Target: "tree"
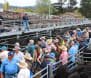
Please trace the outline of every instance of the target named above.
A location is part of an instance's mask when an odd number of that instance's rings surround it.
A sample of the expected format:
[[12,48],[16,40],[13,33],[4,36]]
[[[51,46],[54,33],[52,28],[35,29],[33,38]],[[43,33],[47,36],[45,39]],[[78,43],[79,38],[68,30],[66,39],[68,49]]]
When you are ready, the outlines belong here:
[[68,0],[68,2],[67,6],[68,6],[66,10],[66,11],[70,12],[74,11],[75,7],[77,3],[77,0]]
[[57,9],[56,14],[61,14],[67,12],[73,12],[75,9],[75,5],[77,4],[77,0],[59,0],[58,3],[57,2],[55,8]]
[[84,16],[88,18],[91,18],[91,0],[82,0],[81,3],[81,8],[79,10],[80,13]]
[[52,11],[51,7],[52,9],[51,2],[50,0],[37,0],[37,8],[40,12],[40,14],[47,14],[51,13],[51,9]]
[[77,0],[69,0],[68,7],[75,8],[73,7],[77,4]]
[[10,7],[9,2],[5,2],[4,6],[4,10],[9,10]]

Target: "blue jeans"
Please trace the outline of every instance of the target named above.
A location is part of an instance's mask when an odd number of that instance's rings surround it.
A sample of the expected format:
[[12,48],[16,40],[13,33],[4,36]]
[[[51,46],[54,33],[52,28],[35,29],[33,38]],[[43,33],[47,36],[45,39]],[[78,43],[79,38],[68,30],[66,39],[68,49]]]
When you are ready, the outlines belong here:
[[17,74],[9,75],[10,74],[5,74],[5,78],[17,78]]
[[2,27],[2,25],[0,25],[0,30]]
[[25,32],[27,28],[28,32],[30,30],[28,21],[23,21],[24,29]]
[[39,64],[38,62],[34,62],[33,74],[34,72],[34,75],[36,71]]

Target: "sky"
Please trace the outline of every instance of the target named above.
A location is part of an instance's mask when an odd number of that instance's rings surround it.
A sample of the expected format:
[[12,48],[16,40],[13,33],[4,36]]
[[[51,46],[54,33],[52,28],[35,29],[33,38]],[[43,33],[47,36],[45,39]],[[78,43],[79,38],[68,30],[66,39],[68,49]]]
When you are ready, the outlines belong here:
[[[22,6],[20,7],[27,6],[32,6],[36,5],[36,1],[38,0],[0,0],[0,3],[4,3],[4,1],[8,1],[10,5],[17,6]],[[52,3],[58,2],[58,0],[51,0]]]
[[[38,0],[0,0],[0,3],[4,3],[4,1],[8,1],[10,5],[23,7],[24,6],[32,6],[36,5],[36,1]],[[51,0],[52,3],[58,2],[58,0]],[[80,3],[80,0],[77,0],[78,2],[77,6],[79,7]]]

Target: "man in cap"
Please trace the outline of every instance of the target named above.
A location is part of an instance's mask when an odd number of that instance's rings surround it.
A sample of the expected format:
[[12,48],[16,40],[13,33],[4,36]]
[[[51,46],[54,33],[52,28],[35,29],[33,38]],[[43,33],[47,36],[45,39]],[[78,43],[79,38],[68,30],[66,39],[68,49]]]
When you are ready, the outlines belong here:
[[24,26],[24,30],[25,32],[27,28],[28,32],[30,30],[29,25],[28,19],[29,21],[29,19],[27,14],[26,13],[23,17],[23,22]]
[[44,56],[45,60],[41,63],[41,68],[45,68],[49,63],[50,65],[51,60],[50,62],[50,55],[46,55]]
[[34,40],[29,40],[29,44],[27,50],[27,52],[29,52],[33,58],[34,51],[35,49]]
[[17,73],[19,70],[19,68],[16,63],[18,63],[20,61],[18,60],[14,58],[13,59],[14,53],[15,52],[10,51],[8,54],[8,58],[7,58],[2,62],[0,71],[1,73],[1,77],[0,78],[16,78],[17,77]]
[[24,54],[20,51],[20,47],[17,46],[13,49],[15,53],[14,56],[14,58],[18,59],[19,61],[24,60],[24,56],[23,58]]
[[8,53],[7,48],[6,46],[2,46],[0,49],[1,49],[0,56],[1,62],[8,57]]
[[[41,63],[41,67],[42,69],[45,68],[49,63],[50,65],[50,56],[49,55],[46,55],[44,56],[45,60]],[[42,72],[42,75],[46,73],[48,71],[46,70]],[[47,76],[42,77],[45,78],[47,78]]]

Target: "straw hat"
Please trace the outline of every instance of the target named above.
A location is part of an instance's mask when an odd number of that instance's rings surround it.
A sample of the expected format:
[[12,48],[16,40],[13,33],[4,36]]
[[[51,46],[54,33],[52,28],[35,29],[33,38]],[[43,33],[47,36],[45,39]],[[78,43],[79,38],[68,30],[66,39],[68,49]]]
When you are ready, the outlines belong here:
[[45,53],[49,53],[49,51],[47,50],[45,50]]
[[52,43],[52,39],[48,39],[46,42],[47,44],[51,44]]
[[29,42],[33,44],[34,42],[34,40],[29,40]]
[[12,49],[15,50],[20,50],[21,48],[17,46],[16,46]]
[[80,28],[78,28],[76,29],[80,31]]
[[55,44],[56,43],[60,41],[57,39],[54,40]]
[[59,47],[61,49],[66,46],[62,45]]
[[27,51],[24,56],[24,58],[28,60],[32,60],[33,59],[29,53]]
[[87,32],[85,28],[83,31],[83,32]]
[[21,68],[27,68],[28,66],[28,64],[23,60],[18,63],[15,63]]
[[45,40],[46,39],[45,36],[44,36],[39,39],[41,40]]
[[62,50],[67,51],[67,47],[65,45],[64,47],[63,45]]
[[19,42],[16,42],[15,45],[16,46],[20,47],[20,46]]
[[76,30],[73,30],[74,33],[76,33]]

